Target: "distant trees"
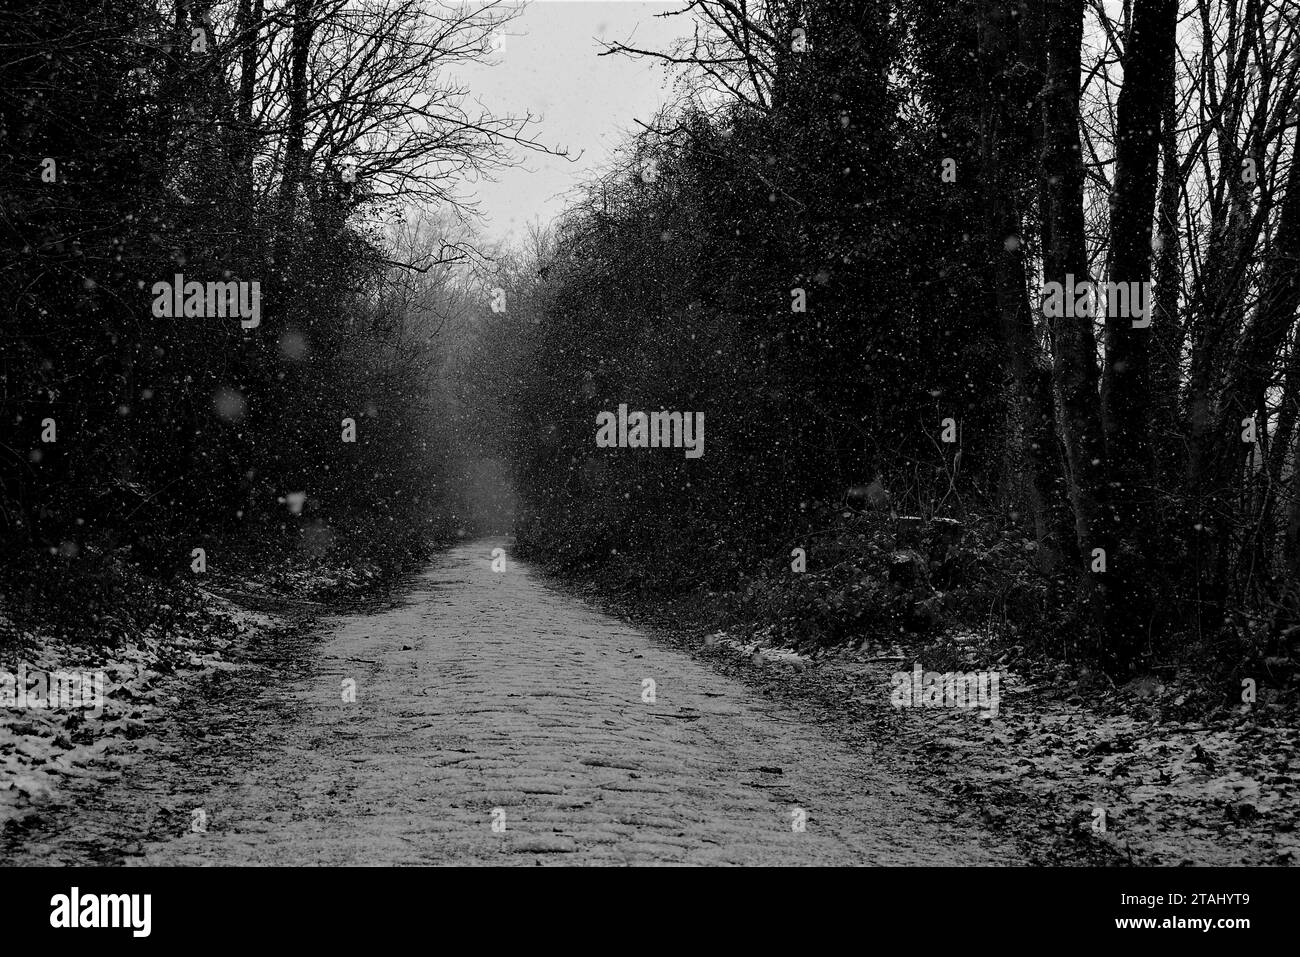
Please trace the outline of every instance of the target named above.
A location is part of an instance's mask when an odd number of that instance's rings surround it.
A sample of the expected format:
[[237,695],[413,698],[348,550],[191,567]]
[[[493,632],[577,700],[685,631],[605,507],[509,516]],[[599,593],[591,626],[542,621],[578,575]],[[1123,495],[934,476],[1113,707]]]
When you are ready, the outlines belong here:
[[[766,22],[750,26],[764,64],[733,64],[725,83],[759,82],[736,104],[707,97],[658,118],[621,167],[593,185],[537,259],[486,283],[505,287],[510,308],[483,335],[494,345],[476,354],[475,376],[490,394],[483,402],[508,410],[509,430],[501,439],[517,466],[526,540],[576,561],[627,561],[629,574],[678,581],[724,581],[771,549],[803,502],[842,500],[848,488],[870,485],[878,472],[905,466],[914,485],[908,504],[944,493],[958,474],[985,490],[1002,452],[998,432],[1003,414],[999,344],[989,339],[988,297],[962,251],[980,242],[977,204],[945,192],[936,136],[909,123],[887,77],[903,56],[879,9],[861,4],[852,19],[798,53],[789,50],[789,32]],[[680,455],[610,455],[594,448],[594,416],[622,402],[632,408],[704,412],[706,425],[705,457],[691,464]],[[960,457],[940,436],[949,417],[965,433]],[[948,463],[939,473],[930,467],[936,456]],[[642,562],[651,553],[673,561]]]
[[[1300,298],[1297,149],[1300,19],[1266,0],[1141,0],[1124,6],[1092,0],[933,0],[890,4],[701,1],[687,5],[700,26],[674,51],[611,47],[610,53],[661,57],[692,78],[685,101],[646,127],[621,167],[593,186],[533,262],[495,280],[511,286],[512,311],[486,330],[475,360],[513,427],[501,438],[527,488],[525,541],[570,561],[622,561],[633,584],[727,584],[779,552],[816,502],[833,502],[882,473],[897,508],[941,514],[1023,515],[1039,544],[1040,570],[1076,581],[1078,620],[1096,658],[1120,675],[1190,641],[1226,656],[1256,653],[1297,615],[1300,519],[1293,479],[1300,436],[1300,361],[1294,338]],[[612,454],[593,445],[594,414],[626,401],[630,407],[704,410],[709,434],[702,463],[663,453]],[[1146,315],[1122,305],[1044,310],[1044,294],[1056,289],[1113,284],[1150,296]],[[959,423],[959,443],[942,442],[941,421]]]

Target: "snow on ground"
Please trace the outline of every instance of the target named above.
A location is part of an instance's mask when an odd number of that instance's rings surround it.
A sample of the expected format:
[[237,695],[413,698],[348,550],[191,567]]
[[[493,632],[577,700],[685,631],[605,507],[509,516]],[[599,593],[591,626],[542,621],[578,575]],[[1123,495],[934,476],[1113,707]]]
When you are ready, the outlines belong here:
[[106,648],[71,643],[24,631],[15,645],[4,649],[0,670],[16,679],[24,665],[28,673],[84,672],[91,690],[101,674],[101,707],[95,707],[93,691],[73,707],[0,707],[0,827],[31,817],[56,796],[68,778],[103,779],[118,773],[136,759],[129,742],[147,736],[175,698],[163,689],[167,679],[179,673],[193,675],[234,666],[222,657],[234,642],[255,632],[283,625],[271,616],[243,609],[228,600],[206,592],[203,610],[191,612],[192,630],[179,634],[145,634],[130,644]]
[[[896,757],[918,769],[935,791],[965,803],[972,818],[994,828],[1023,831],[1026,843],[1042,845],[1036,853],[1097,858],[1093,851],[1108,852],[1116,862],[1163,865],[1292,865],[1300,863],[1300,730],[1282,706],[1264,699],[1195,720],[1183,717],[1187,687],[1146,679],[1118,689],[1077,688],[1063,665],[1056,676],[1034,675],[1033,682],[1010,670],[1002,671],[1000,709],[992,721],[960,707],[892,707],[892,674],[909,671],[925,654],[865,640],[859,648],[835,648],[811,659],[805,668],[763,668],[792,654],[745,641],[714,632],[701,642],[705,654],[721,650],[741,666],[762,672],[767,689],[798,698],[851,734],[868,727],[873,737],[887,739]],[[981,636],[967,636],[956,645],[978,646]]]
[[[892,677],[929,653],[877,640],[807,655],[719,632],[656,639],[541,583],[522,561],[494,574],[487,547],[477,542],[438,558],[403,601],[335,620],[320,641],[276,636],[286,621],[210,592],[192,630],[102,651],[25,637],[0,667],[100,669],[108,681],[103,715],[0,709],[0,820],[21,825],[0,842],[0,857],[47,863],[85,862],[87,845],[104,848],[99,864],[139,859],[166,863],[659,861],[1000,863],[1295,864],[1300,853],[1300,734],[1279,704],[1270,700],[1189,718],[1187,687],[1150,679],[1120,689],[1089,686],[1062,665],[1056,673],[1014,671],[976,635],[952,636],[957,661],[1001,667],[1001,702],[995,718],[949,707],[893,707]],[[809,831],[799,838],[785,817],[794,807],[809,811]],[[360,707],[339,703],[339,681],[357,680]],[[205,834],[189,833],[189,814],[205,807],[211,821]],[[39,841],[23,841],[22,826],[42,816]],[[504,809],[508,830],[492,831],[491,814]]]
[[[280,642],[265,669],[215,675],[145,757],[148,773],[125,775],[47,823],[39,840],[9,849],[21,861],[35,863],[83,863],[89,835],[112,852],[105,862],[162,864],[697,863],[701,864],[1016,863],[1004,840],[973,824],[953,824],[951,812],[867,757],[692,657],[546,586],[519,560],[501,574],[490,569],[490,548],[476,542],[438,557],[402,602],[333,620],[320,638],[293,649]],[[194,811],[203,811],[204,831],[190,828]],[[355,702],[340,694],[354,681]]]

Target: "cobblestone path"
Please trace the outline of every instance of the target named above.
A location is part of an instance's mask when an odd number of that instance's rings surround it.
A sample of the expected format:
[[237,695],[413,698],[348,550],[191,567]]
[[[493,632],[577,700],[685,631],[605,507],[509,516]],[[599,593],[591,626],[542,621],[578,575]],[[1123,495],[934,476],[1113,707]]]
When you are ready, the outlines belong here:
[[[491,570],[491,542],[473,542],[438,557],[396,607],[331,620],[295,673],[245,666],[200,696],[171,740],[165,734],[42,848],[30,847],[33,862],[85,862],[77,848],[131,841],[132,827],[144,837],[124,851],[123,862],[161,864],[1015,864],[996,836],[957,827],[949,813],[856,753],[681,651],[671,649],[539,581],[524,564],[508,557],[505,572]],[[198,808],[207,832],[189,830]],[[355,682],[355,703],[343,700],[347,681]]]

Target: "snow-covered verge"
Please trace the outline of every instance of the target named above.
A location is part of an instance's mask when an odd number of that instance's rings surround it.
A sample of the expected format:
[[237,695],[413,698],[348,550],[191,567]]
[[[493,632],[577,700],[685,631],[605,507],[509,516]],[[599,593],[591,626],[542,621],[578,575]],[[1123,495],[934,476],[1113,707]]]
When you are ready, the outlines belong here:
[[300,560],[285,560],[265,568],[255,576],[217,579],[221,584],[249,594],[266,595],[289,595],[317,600],[344,598],[367,592],[384,580],[384,572],[377,564],[359,563],[345,568],[320,562],[304,562]]
[[[589,600],[695,652],[763,694],[782,700],[816,723],[869,751],[874,761],[893,766],[900,779],[945,796],[956,814],[1016,838],[1027,860],[1039,863],[1166,865],[1300,865],[1300,730],[1294,696],[1260,684],[1254,701],[1220,702],[1245,697],[1244,689],[1208,687],[1206,677],[1189,672],[1142,678],[1118,687],[1086,668],[1048,661],[1019,647],[998,646],[971,631],[920,638],[902,633],[891,639],[863,636],[854,642],[797,651],[783,645],[779,630],[758,622],[721,630],[700,601],[613,598],[596,587],[573,586]],[[1001,701],[994,717],[977,708],[896,705],[896,691],[917,666],[938,672],[996,670]]]
[[[131,638],[111,645],[93,645],[56,638],[40,631],[20,630],[0,608],[0,673],[8,676],[11,695],[21,674],[27,677],[40,705],[19,702],[16,696],[0,705],[0,827],[23,820],[52,798],[68,778],[101,778],[121,771],[127,762],[125,742],[150,735],[151,726],[177,699],[163,689],[170,677],[198,680],[204,672],[239,667],[226,659],[232,645],[255,632],[267,633],[288,624],[280,618],[248,610],[206,589],[185,588],[175,595],[184,610],[160,604],[156,621]],[[95,693],[82,696],[70,707],[66,701],[48,702],[43,676],[59,673],[83,675]]]
[[1019,672],[1002,663],[1001,700],[996,718],[953,707],[894,707],[891,701],[894,674],[907,672],[927,655],[917,648],[901,661],[881,661],[871,648],[842,650],[817,662],[806,674],[788,676],[789,690],[835,706],[848,724],[869,723],[903,766],[988,826],[1021,834],[1045,862],[1068,860],[1160,865],[1300,865],[1300,736],[1292,709],[1274,700],[1262,699],[1233,708],[1187,709],[1195,685],[1190,679],[1141,679],[1120,687],[1105,687],[1067,666],[1037,667],[1025,662]]
[[[326,603],[343,605],[372,597],[401,579],[403,569],[436,545],[428,543],[383,563],[356,555],[314,555],[301,549],[276,559],[262,554],[241,562],[233,551],[223,567],[190,579],[164,583],[101,549],[85,549],[80,567],[62,562],[51,567],[9,565],[0,586],[0,829],[27,820],[71,778],[100,778],[121,772],[129,761],[127,742],[149,736],[154,725],[165,720],[179,701],[175,691],[202,682],[205,673],[242,667],[239,651],[248,640],[269,641],[322,612]],[[47,701],[60,676],[79,682],[73,700]],[[24,700],[14,693],[25,682]]]
[[[270,642],[325,610],[325,603],[343,605],[370,598],[400,580],[404,564],[395,560],[385,564],[354,555],[314,555],[300,550],[275,560],[264,555],[230,563],[198,578],[167,583],[146,575],[105,552],[86,550],[94,565],[80,570],[59,565],[55,579],[31,568],[12,568],[0,591],[0,829],[32,819],[69,778],[95,779],[121,773],[139,750],[126,743],[152,735],[153,725],[165,722],[179,702],[175,690],[201,683],[206,673],[243,667],[240,652],[247,641]],[[59,675],[77,675],[83,689],[95,688],[94,705],[83,695],[46,707],[18,701],[14,691],[22,679],[39,702],[49,697],[41,682],[56,684]],[[434,544],[411,550],[411,562]]]
[[716,632],[705,636],[704,643],[706,647],[715,647],[721,650],[730,652],[757,665],[770,664],[784,666],[801,671],[807,668],[811,660],[808,656],[802,655],[792,649],[776,646],[766,643],[761,639],[745,640],[733,637],[724,632]]

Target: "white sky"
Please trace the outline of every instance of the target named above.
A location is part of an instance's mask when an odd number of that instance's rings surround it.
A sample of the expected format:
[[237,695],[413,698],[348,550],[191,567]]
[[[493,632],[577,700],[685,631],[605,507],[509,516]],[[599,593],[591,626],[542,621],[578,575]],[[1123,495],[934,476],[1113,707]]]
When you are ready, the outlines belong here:
[[506,27],[505,48],[488,59],[492,62],[466,65],[455,73],[476,99],[497,115],[532,113],[537,120],[533,137],[552,147],[566,147],[577,162],[517,149],[522,165],[495,173],[496,182],[483,181],[463,187],[462,192],[474,195],[484,216],[483,232],[489,241],[522,235],[526,224],[538,218],[544,225],[565,207],[564,194],[605,164],[628,131],[638,129],[633,119],[647,120],[670,98],[672,77],[659,62],[616,55],[598,56],[600,39],[625,42],[645,49],[667,50],[679,34],[690,29],[690,16],[663,18],[654,15],[684,7],[679,0],[534,0]]

